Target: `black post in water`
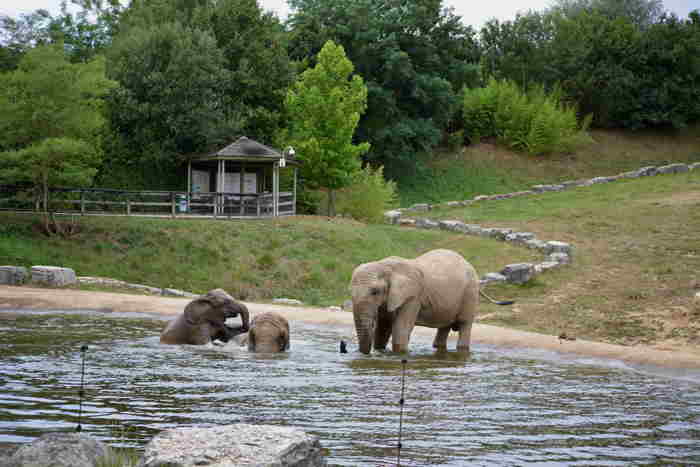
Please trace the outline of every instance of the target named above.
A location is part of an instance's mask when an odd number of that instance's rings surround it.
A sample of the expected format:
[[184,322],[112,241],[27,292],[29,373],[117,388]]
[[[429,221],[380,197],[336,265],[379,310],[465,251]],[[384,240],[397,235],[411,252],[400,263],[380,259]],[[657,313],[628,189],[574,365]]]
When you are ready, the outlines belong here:
[[84,394],[84,386],[85,364],[85,356],[88,346],[86,345],[82,345],[80,350],[81,350],[82,357],[81,380],[79,394],[80,399],[79,406],[79,411],[78,424],[76,428],[76,432],[81,432],[82,430],[81,422],[82,416],[82,406]]
[[402,424],[404,404],[406,368],[407,360],[402,358],[402,376],[401,393],[401,397],[399,402],[400,406],[400,418],[398,439],[397,452],[397,467],[400,467],[400,460],[402,444]]

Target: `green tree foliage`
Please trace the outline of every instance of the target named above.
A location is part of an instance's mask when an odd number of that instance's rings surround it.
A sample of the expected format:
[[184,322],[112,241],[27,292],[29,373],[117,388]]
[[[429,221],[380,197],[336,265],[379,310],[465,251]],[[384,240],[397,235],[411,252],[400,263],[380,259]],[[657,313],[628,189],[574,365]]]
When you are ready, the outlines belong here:
[[594,115],[595,126],[637,128],[665,126],[681,127],[698,119],[700,108],[698,81],[700,77],[699,55],[700,27],[697,11],[686,21],[665,13],[658,17],[650,2],[650,12],[642,26],[627,14],[613,14],[597,8],[568,9],[563,13],[557,9],[546,14],[534,13],[518,16],[513,22],[489,22],[481,31],[484,48],[484,69],[490,76],[511,80],[524,87],[537,82],[549,90],[561,84],[565,99],[578,103],[581,113]]
[[479,88],[465,91],[463,113],[465,120],[465,128],[471,140],[477,142],[483,138],[496,138],[499,142],[517,150],[536,155],[554,152],[567,152],[591,140],[586,132],[591,120],[588,116],[580,126],[577,120],[577,112],[575,107],[566,105],[561,102],[561,92],[557,89],[548,94],[541,86],[533,86],[529,92],[524,92],[512,81],[498,81],[492,79],[485,88]]
[[[154,0],[134,2],[120,17],[119,33],[107,55],[110,75],[121,84],[110,100],[111,128],[120,138],[111,142],[109,167],[105,166],[99,177],[112,186],[136,185],[167,188],[182,184],[178,167],[187,157],[227,144],[242,134],[264,141],[271,141],[282,125],[283,99],[293,75],[283,36],[284,32],[277,18],[262,11],[256,0]],[[128,168],[129,177],[119,173],[120,168]]]
[[361,168],[360,156],[370,148],[369,143],[353,144],[353,136],[361,115],[366,109],[367,89],[361,76],[353,74],[353,65],[346,56],[343,47],[329,41],[324,46],[317,58],[316,66],[305,71],[289,90],[285,102],[288,119],[288,129],[283,139],[295,147],[302,164],[302,176],[310,188],[321,188],[329,191],[328,215],[334,215],[333,199],[335,190],[342,188],[351,183],[353,175]]
[[265,141],[270,139],[284,124],[282,116],[286,91],[294,78],[294,70],[287,54],[286,34],[278,19],[272,13],[264,13],[256,0],[228,0],[216,2],[206,9],[206,25],[212,32],[226,60],[227,78],[226,82],[227,94],[232,98],[232,106],[245,114],[246,121],[242,130],[247,136]]
[[459,17],[450,10],[443,8],[441,0],[422,0],[407,2],[395,0],[290,0],[293,11],[289,21],[291,28],[290,48],[292,57],[302,60],[316,53],[329,38],[344,46],[358,73],[363,76],[368,88],[368,108],[358,127],[357,138],[371,142],[372,148],[366,158],[376,164],[384,165],[389,175],[396,176],[402,168],[415,166],[418,153],[431,150],[440,142],[445,131],[454,131],[454,117],[459,108],[457,94],[463,86],[478,84],[478,49],[473,31],[463,25]]
[[386,180],[383,173],[383,167],[373,168],[369,165],[365,165],[362,170],[356,172],[350,185],[340,190],[337,197],[337,213],[348,215],[355,219],[371,223],[380,223],[384,221],[384,212],[396,206],[398,201],[397,187],[395,182]]
[[112,159],[111,163],[132,165],[140,159],[148,170],[160,172],[156,176],[163,178],[163,174],[172,174],[185,156],[203,150],[210,143],[223,141],[222,136],[240,129],[240,123],[227,117],[225,86],[221,85],[226,76],[225,60],[213,37],[209,33],[174,22],[140,28],[130,28],[127,34],[119,36],[109,52],[109,75],[121,84],[110,96],[110,122],[113,130],[123,143],[120,149],[127,150],[123,155],[127,160]]
[[0,154],[0,180],[11,183],[29,182],[37,186],[46,207],[49,186],[59,184],[70,184],[85,185],[91,182],[101,155],[99,132],[104,123],[102,98],[115,84],[105,78],[104,59],[96,59],[84,64],[72,64],[68,62],[61,44],[37,47],[26,53],[17,70],[0,74],[0,146],[6,150]]
[[645,27],[655,23],[660,19],[664,12],[663,4],[663,0],[556,0],[549,11],[573,18],[584,12],[596,11],[601,14],[611,19],[620,18],[625,18],[634,24],[641,27]]
[[98,58],[85,64],[72,64],[67,60],[61,44],[37,47],[29,51],[21,61],[17,70],[1,74],[0,99],[0,147],[7,149],[19,149],[36,143],[43,139],[65,137],[93,141],[104,122],[103,111],[103,97],[115,84],[105,78],[105,59]]

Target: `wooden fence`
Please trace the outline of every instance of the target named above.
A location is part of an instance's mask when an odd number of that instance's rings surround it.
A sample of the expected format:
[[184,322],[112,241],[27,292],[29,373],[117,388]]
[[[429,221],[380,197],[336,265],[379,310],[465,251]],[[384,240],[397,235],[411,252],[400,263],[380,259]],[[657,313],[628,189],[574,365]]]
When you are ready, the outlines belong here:
[[[62,188],[51,188],[48,199],[48,212],[90,215],[124,215],[182,217],[215,217],[238,218],[272,217],[276,214],[273,193],[244,194],[240,193],[214,192],[209,193],[176,191],[133,191],[102,189]],[[43,203],[31,187],[11,186],[0,186],[0,210],[44,212]],[[295,215],[295,197],[293,192],[280,192],[277,207],[277,216]]]

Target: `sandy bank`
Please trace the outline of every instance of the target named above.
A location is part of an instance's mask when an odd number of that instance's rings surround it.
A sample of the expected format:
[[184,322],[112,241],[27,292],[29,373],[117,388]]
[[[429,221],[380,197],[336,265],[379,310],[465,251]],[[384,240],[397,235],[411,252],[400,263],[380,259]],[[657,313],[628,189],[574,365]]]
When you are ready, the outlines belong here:
[[[558,337],[480,324],[475,324],[472,334],[473,342],[502,346],[536,348],[577,355],[620,360],[627,363],[641,365],[652,365],[680,369],[700,369],[700,351],[666,351],[644,346],[629,347],[582,340],[568,341],[560,341]],[[118,312],[138,312],[174,315],[182,312],[189,299],[104,292],[96,292],[65,289],[56,289],[4,286],[0,286],[0,309],[100,309]],[[351,313],[330,311],[326,309],[251,303],[246,303],[251,312],[272,311],[280,312],[291,321],[299,320],[312,323],[335,325],[342,328],[349,339],[353,332],[353,318]],[[434,336],[433,329],[419,327],[413,332]]]

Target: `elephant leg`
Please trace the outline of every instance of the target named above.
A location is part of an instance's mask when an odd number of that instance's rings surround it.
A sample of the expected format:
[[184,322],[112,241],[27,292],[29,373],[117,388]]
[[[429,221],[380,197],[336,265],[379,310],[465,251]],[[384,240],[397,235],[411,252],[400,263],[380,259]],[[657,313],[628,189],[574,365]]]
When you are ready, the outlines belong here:
[[392,332],[393,317],[391,313],[385,311],[378,313],[377,322],[375,330],[374,346],[375,350],[385,350],[387,344]]
[[409,303],[400,308],[396,313],[396,317],[393,323],[392,330],[392,352],[407,352],[411,333],[415,325],[419,309],[419,305],[417,304]]
[[433,348],[442,351],[447,351],[447,339],[451,329],[451,325],[447,327],[439,328],[436,333],[433,343]]
[[470,352],[470,347],[471,331],[472,329],[473,319],[461,322],[458,323],[458,329],[459,335],[457,345],[457,350],[463,352]]

